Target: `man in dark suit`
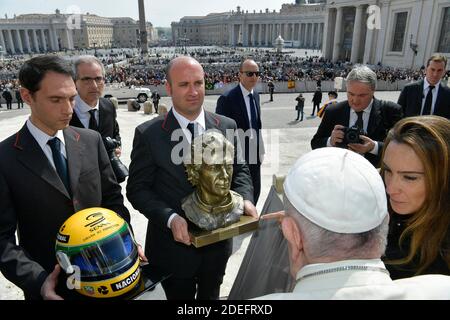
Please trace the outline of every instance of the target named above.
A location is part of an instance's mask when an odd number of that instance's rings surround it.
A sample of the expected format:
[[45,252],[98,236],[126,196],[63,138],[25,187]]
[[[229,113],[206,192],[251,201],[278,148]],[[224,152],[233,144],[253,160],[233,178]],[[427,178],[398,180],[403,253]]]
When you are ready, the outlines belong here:
[[[204,71],[200,64],[192,57],[178,57],[169,62],[166,73],[166,90],[172,98],[173,108],[164,116],[160,116],[144,123],[136,128],[131,156],[130,173],[127,185],[127,197],[132,205],[149,219],[145,249],[151,266],[155,272],[171,276],[162,283],[167,299],[218,299],[221,285],[227,262],[232,250],[232,239],[222,241],[200,248],[194,248],[191,244],[188,228],[189,223],[181,207],[181,200],[195,191],[188,180],[180,150],[189,146],[192,137],[211,129],[219,130],[226,136],[226,130],[237,129],[234,120],[207,112],[202,108],[205,92]],[[247,165],[242,161],[237,161],[233,166],[232,189],[244,197],[244,214],[257,217],[256,209],[253,203],[253,191]]]
[[8,110],[12,109],[12,102],[13,98],[10,90],[12,90],[9,88],[5,88],[5,89],[2,94],[2,95],[6,102],[7,108]]
[[263,160],[264,150],[264,145],[261,134],[262,125],[259,94],[254,90],[259,78],[259,68],[255,61],[246,58],[241,64],[239,70],[239,75],[240,83],[234,88],[219,97],[216,108],[216,113],[234,119],[238,128],[242,130],[240,137],[240,142],[244,149],[245,159],[249,166],[254,190],[254,200],[256,205],[259,198],[261,187],[261,164]]
[[161,98],[159,94],[158,91],[154,91],[151,96],[154,106],[155,110],[155,113],[159,113],[158,112],[159,101]]
[[317,87],[315,92],[314,93],[312,101],[313,103],[313,108],[311,116],[315,115],[314,114],[316,109],[317,109],[317,113],[319,111],[321,102],[322,100],[322,92],[320,87]]
[[446,71],[447,59],[444,55],[438,54],[434,54],[428,59],[425,74],[425,79],[406,85],[401,92],[397,103],[402,106],[403,112],[405,117],[421,115],[435,115],[444,117],[450,120],[450,88],[442,83],[441,80]]
[[16,88],[18,89],[15,89],[15,95],[18,107],[17,107],[18,109],[23,108],[23,101],[20,94],[20,88]]
[[[375,73],[371,69],[366,66],[360,66],[355,68],[347,75],[347,94],[348,100],[328,107],[320,124],[316,133],[311,141],[311,145],[312,149],[324,147],[347,147],[356,152],[361,154],[375,166],[379,166],[379,162],[384,140],[388,131],[396,122],[402,118],[402,112],[401,108],[398,104],[388,101],[384,101],[374,98],[377,78]],[[344,127],[353,127],[357,127],[359,131],[365,133],[360,135],[360,143],[354,143],[344,144]]]
[[267,85],[269,89],[270,99],[271,103],[273,101],[274,87],[275,89],[274,82],[273,84],[272,80],[269,80],[268,84]]
[[[31,116],[21,130],[0,143],[0,235],[0,270],[6,278],[18,286],[24,291],[26,299],[49,299],[74,298],[76,294],[68,290],[62,278],[57,281],[60,269],[55,256],[55,245],[56,235],[63,222],[70,216],[80,210],[91,207],[103,207],[113,210],[129,222],[130,218],[129,212],[124,206],[120,186],[116,181],[100,135],[94,131],[69,127],[76,90],[72,75],[71,65],[65,60],[57,56],[50,55],[33,58],[24,63],[19,73],[22,99],[30,106]],[[18,232],[19,245],[16,244],[15,232]]]
[[[102,63],[94,56],[80,56],[74,61],[75,79],[78,95],[75,99],[75,104],[73,116],[70,125],[82,128],[88,128],[99,132],[102,137],[106,148],[111,160],[114,172],[119,183],[123,182],[128,174],[127,170],[118,158],[121,154],[121,138],[119,132],[116,109],[110,100],[102,97],[105,85],[104,80],[105,71]],[[124,167],[124,171],[118,168],[118,164]],[[110,138],[114,140],[106,140]]]
[[[70,125],[82,128],[87,128],[98,131],[103,138],[110,137],[117,140],[120,144],[121,140],[119,129],[116,110],[112,102],[108,99],[102,97],[105,85],[104,78],[105,73],[103,65],[95,56],[81,56],[75,60],[74,64],[75,74],[75,81],[78,95],[75,99],[74,113],[71,120]],[[115,151],[116,155],[120,156],[121,150],[119,146]]]

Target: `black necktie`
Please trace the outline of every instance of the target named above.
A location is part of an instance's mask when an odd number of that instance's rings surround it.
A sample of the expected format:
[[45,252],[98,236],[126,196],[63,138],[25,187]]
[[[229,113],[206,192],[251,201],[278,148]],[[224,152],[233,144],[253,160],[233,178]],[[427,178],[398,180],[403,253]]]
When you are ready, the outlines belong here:
[[430,85],[429,88],[426,98],[423,110],[422,115],[430,115],[431,113],[432,99],[433,97],[432,92],[435,87]]
[[195,136],[195,125],[194,123],[190,123],[187,125],[187,129],[190,131],[191,135],[191,142],[192,142]]
[[357,114],[357,119],[355,123],[355,124],[361,132],[364,128],[363,119],[363,112],[365,111],[359,111],[355,113]]
[[258,127],[257,114],[256,107],[254,101],[253,96],[251,93],[248,95],[250,102],[250,108],[251,118],[250,123],[251,127],[257,131],[258,131]]
[[98,131],[98,126],[97,122],[95,118],[95,112],[98,110],[94,109],[92,109],[88,111],[90,113],[89,126],[88,128],[93,130]]
[[56,137],[52,139],[51,139],[47,142],[50,147],[52,151],[53,160],[56,168],[56,170],[61,180],[65,186],[69,194],[71,194],[68,171],[67,162],[62,153],[61,152],[61,144],[60,140]]

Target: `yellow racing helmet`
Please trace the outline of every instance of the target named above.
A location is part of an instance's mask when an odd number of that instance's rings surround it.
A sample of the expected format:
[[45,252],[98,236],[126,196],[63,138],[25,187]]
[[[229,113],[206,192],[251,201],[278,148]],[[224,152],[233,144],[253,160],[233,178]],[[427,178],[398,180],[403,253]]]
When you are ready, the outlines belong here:
[[115,298],[131,291],[139,283],[140,277],[139,259],[136,244],[127,222],[113,211],[103,208],[95,207],[82,210],[74,214],[66,220],[59,230],[56,242],[56,257],[63,270],[70,275],[69,279],[72,286],[82,295],[97,298]]

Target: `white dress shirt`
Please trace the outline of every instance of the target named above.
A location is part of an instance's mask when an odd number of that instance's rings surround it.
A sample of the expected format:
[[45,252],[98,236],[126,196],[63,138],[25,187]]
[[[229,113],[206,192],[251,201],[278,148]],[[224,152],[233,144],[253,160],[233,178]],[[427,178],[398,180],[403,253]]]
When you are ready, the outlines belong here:
[[[251,116],[250,102],[250,98],[248,95],[251,93],[253,96],[253,100],[254,98],[254,93],[253,89],[250,91],[249,91],[240,83],[239,83],[244,99],[246,107],[246,109],[249,121],[249,127],[252,128],[252,121],[251,122],[252,117]],[[256,106],[256,100],[254,100],[255,108]],[[255,111],[257,115],[257,111],[255,109]],[[253,128],[254,129],[256,130],[256,128]]]
[[194,127],[198,130],[197,136],[203,134],[206,129],[205,120],[205,116],[203,108],[202,107],[201,112],[199,115],[196,119],[192,121],[186,118],[179,113],[178,113],[174,107],[171,108],[171,109],[183,132],[189,143],[191,142],[191,133],[187,127],[189,123],[194,123]]
[[93,108],[83,101],[79,95],[78,94],[75,98],[75,102],[74,111],[78,117],[80,121],[85,128],[89,128],[89,121],[91,116],[89,112],[91,110],[96,108],[97,112],[95,112],[95,116],[97,124],[99,124],[99,99],[97,102],[96,106]]
[[[435,104],[436,102],[440,85],[440,80],[435,86],[434,90],[432,92],[432,103],[430,113],[432,116],[434,113]],[[429,87],[430,85],[425,76],[424,82],[422,100],[422,105],[420,114],[422,114],[426,99],[426,97],[429,91]]]
[[[372,109],[373,103],[373,99],[372,99],[368,106],[363,111],[363,126],[364,132],[368,133],[367,132],[370,115]],[[348,127],[356,126],[355,125],[358,117],[355,111],[351,108],[350,109],[350,114],[349,118]],[[379,147],[377,142],[375,140],[375,145],[374,147],[369,153],[376,155],[378,154]],[[327,143],[327,147],[332,147],[331,142],[331,137],[329,137]]]
[[[190,145],[191,141],[191,133],[188,128],[187,130],[187,125],[190,123],[194,123],[194,128],[199,131],[197,131],[197,135],[200,135],[204,133],[206,129],[204,108],[202,108],[200,113],[198,117],[194,120],[192,121],[186,118],[179,113],[178,113],[174,107],[171,108],[171,109],[183,132]],[[167,222],[167,227],[170,228],[171,221],[178,215],[177,213],[173,213],[169,218]]]
[[67,157],[65,147],[65,142],[63,132],[62,130],[58,130],[55,136],[50,136],[45,133],[33,124],[29,118],[26,123],[28,129],[37,142],[52,166],[56,169],[53,159],[52,151],[50,147],[47,143],[50,140],[56,137],[61,141],[61,152],[67,160]]
[[[373,98],[372,100],[369,104],[368,107],[363,110],[363,129],[367,134],[368,122],[369,124],[370,113],[372,109],[373,102]],[[350,109],[350,114],[348,126],[351,127],[356,125],[356,122],[358,117],[356,112],[351,108]]]

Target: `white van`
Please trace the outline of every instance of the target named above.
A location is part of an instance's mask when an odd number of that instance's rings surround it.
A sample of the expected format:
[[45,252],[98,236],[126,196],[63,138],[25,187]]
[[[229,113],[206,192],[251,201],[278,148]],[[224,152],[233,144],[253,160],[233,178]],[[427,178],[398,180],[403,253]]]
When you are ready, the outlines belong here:
[[136,99],[139,103],[143,103],[148,100],[151,96],[151,89],[144,87],[122,87],[114,85],[105,87],[104,96],[106,98],[114,97],[118,99]]

